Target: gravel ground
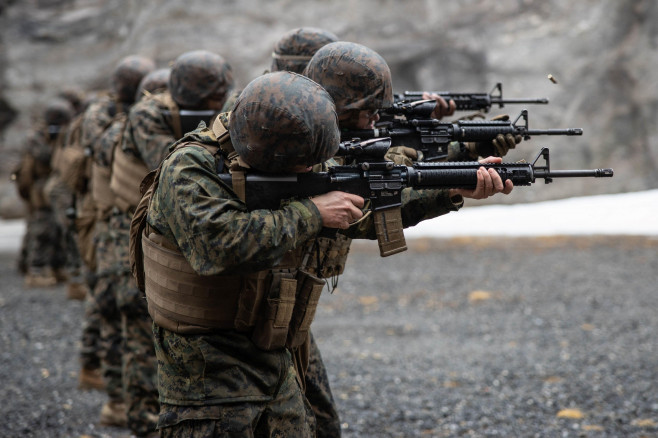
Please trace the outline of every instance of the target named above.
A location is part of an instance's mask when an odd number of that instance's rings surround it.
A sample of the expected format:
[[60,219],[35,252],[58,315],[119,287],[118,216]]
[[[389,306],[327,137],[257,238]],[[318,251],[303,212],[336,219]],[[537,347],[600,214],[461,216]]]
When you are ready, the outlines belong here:
[[[658,437],[658,365],[657,316],[658,240],[644,237],[572,237],[568,238],[427,240],[411,240],[409,252],[381,259],[374,244],[355,243],[346,271],[333,295],[323,295],[313,331],[322,350],[342,418],[344,437]],[[2,437],[128,437],[126,430],[99,427],[95,424],[105,397],[101,392],[77,390],[78,357],[82,304],[66,300],[64,288],[24,290],[15,269],[15,254],[0,254],[0,272],[3,283],[0,296],[0,408]]]

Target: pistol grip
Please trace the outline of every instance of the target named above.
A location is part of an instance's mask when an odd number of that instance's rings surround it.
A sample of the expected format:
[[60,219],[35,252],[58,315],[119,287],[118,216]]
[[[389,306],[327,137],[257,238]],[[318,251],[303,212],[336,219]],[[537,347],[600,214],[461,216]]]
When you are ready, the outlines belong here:
[[386,257],[406,250],[407,248],[403,230],[400,207],[392,207],[374,212],[374,222],[381,256]]

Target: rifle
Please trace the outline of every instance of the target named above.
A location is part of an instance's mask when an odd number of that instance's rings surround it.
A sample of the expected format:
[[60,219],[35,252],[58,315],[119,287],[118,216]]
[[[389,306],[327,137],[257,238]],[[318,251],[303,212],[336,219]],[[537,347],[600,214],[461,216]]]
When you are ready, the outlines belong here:
[[[453,100],[456,105],[456,109],[462,111],[479,111],[488,112],[492,105],[498,105],[499,108],[503,108],[507,104],[549,104],[548,98],[528,99],[503,99],[502,83],[498,82],[494,87],[490,93],[455,93],[447,91],[430,91],[427,93],[433,93],[443,97],[446,101]],[[395,94],[395,102],[414,101],[422,100],[423,91],[406,91],[402,94]]]
[[[468,142],[490,142],[500,134],[505,134],[521,135],[525,141],[536,135],[562,135],[571,136],[582,135],[582,128],[554,129],[529,129],[528,118],[528,111],[524,109],[515,120],[472,120],[461,120],[454,122],[442,122],[436,119],[427,118],[397,119],[383,124],[374,129],[354,130],[341,130],[341,137],[343,141],[355,139],[368,139],[386,137],[391,137],[391,146],[407,146],[422,152],[424,161],[437,161],[447,157],[449,143],[453,141]],[[523,124],[518,123],[522,118]]]
[[[396,165],[392,162],[384,160],[384,155],[390,146],[390,138],[382,138],[359,142],[342,142],[338,154],[350,157],[352,164],[331,167],[325,172],[311,172],[280,175],[255,172],[246,173],[244,202],[249,210],[264,209],[279,209],[282,200],[311,197],[333,191],[342,191],[358,195],[370,201],[381,256],[385,257],[406,250],[401,213],[402,200],[401,193],[403,188],[422,189],[444,189],[457,188],[474,189],[477,184],[477,170],[482,167],[495,169],[504,181],[510,179],[516,186],[529,186],[538,179],[544,179],[548,184],[555,178],[588,177],[613,177],[613,169],[572,170],[550,171],[549,149],[543,148],[533,163],[515,163],[483,164],[475,162],[416,163],[412,166]],[[227,186],[232,187],[232,175],[220,173],[219,177]],[[541,156],[546,161],[543,166],[536,164]]]

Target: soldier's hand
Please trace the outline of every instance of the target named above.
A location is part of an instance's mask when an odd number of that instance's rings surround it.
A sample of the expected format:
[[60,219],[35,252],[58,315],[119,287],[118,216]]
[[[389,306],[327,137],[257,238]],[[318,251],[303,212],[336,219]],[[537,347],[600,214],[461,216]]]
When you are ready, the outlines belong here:
[[422,97],[423,100],[435,100],[437,103],[435,108],[431,115],[432,118],[441,120],[445,116],[453,115],[456,109],[456,104],[453,100],[447,101],[437,94],[433,93],[423,92]]
[[[466,198],[477,199],[485,199],[497,193],[509,194],[513,189],[513,183],[509,179],[503,182],[499,174],[493,169],[488,169],[482,166],[477,172],[477,183],[476,188],[471,190],[463,189],[451,189],[451,196],[459,194]],[[498,157],[490,157],[478,161],[482,164],[492,163],[502,163],[502,158]]]
[[363,215],[361,209],[364,205],[364,200],[361,196],[338,191],[334,191],[311,198],[311,200],[316,206],[321,214],[324,227],[331,228],[345,229],[349,228],[350,224],[360,219]]
[[491,142],[495,150],[495,155],[499,157],[503,157],[508,153],[510,149],[514,149],[522,140],[522,136],[509,133],[505,135],[500,134]]
[[[480,157],[491,156],[503,157],[508,153],[510,149],[514,149],[522,140],[522,136],[509,133],[507,135],[499,134],[490,142],[467,143],[466,146],[472,156],[482,156]],[[503,114],[492,118],[491,121],[509,121],[509,115]]]

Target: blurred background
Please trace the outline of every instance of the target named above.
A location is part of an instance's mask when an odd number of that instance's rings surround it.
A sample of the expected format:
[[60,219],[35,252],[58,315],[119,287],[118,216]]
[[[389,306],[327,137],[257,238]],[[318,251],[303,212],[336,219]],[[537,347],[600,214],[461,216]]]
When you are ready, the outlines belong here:
[[[528,105],[530,129],[583,128],[582,137],[537,136],[517,147],[505,161],[533,160],[542,146],[550,147],[552,169],[613,167],[614,179],[569,179],[517,189],[508,197],[494,197],[493,202],[522,203],[577,196],[642,191],[658,187],[658,119],[658,2],[647,0],[466,0],[460,2],[433,0],[333,0],[225,0],[221,1],[173,0],[0,0],[0,218],[20,215],[21,204],[8,177],[18,160],[20,148],[45,102],[63,88],[74,86],[90,92],[106,89],[112,69],[124,55],[137,54],[153,57],[161,68],[187,50],[208,49],[225,57],[232,65],[238,86],[243,86],[269,68],[273,44],[285,31],[305,25],[331,30],[342,39],[363,44],[379,52],[391,66],[395,93],[407,90],[435,90],[459,92],[488,92],[501,81],[505,98],[550,98],[550,105]],[[514,119],[524,107],[511,104],[502,109],[494,107],[487,117],[507,113]],[[548,80],[549,73],[558,83]]]

